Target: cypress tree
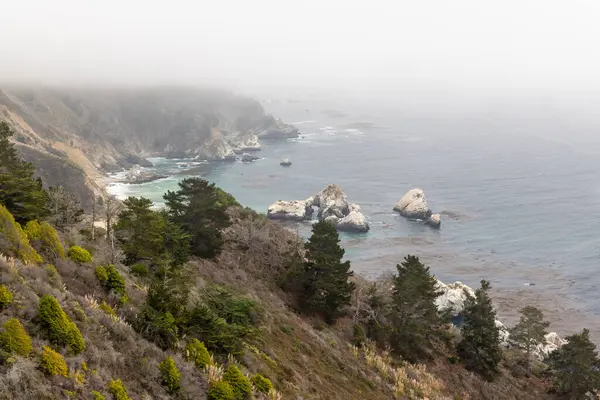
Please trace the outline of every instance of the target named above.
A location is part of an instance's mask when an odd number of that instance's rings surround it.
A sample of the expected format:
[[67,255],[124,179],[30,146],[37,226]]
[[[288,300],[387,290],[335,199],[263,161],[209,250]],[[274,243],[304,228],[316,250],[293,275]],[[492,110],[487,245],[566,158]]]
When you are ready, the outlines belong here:
[[548,363],[550,367],[554,372],[553,383],[554,390],[561,394],[567,395],[572,400],[587,398],[586,393],[594,390],[600,387],[600,362],[596,349],[596,345],[589,340],[589,331],[585,328],[582,333],[569,336],[565,338],[567,343],[550,354]]
[[431,275],[428,267],[421,263],[417,257],[408,255],[401,264],[397,265],[397,274],[394,278],[394,285],[390,313],[388,317],[391,327],[390,343],[394,352],[408,360],[415,361],[426,356],[427,348],[434,339],[442,323],[441,317],[435,304],[435,300],[440,295],[435,277]]
[[210,184],[206,181],[198,178],[187,178],[178,183],[180,188],[177,192],[168,191],[164,196],[170,220],[182,227],[184,231],[190,234],[190,245],[191,253],[202,258],[214,258],[219,254],[224,243],[221,230],[231,225],[226,210],[232,200],[225,197],[214,184]]
[[0,120],[0,204],[4,205],[14,217],[16,221],[23,225],[29,221],[33,220],[40,219],[48,214],[46,206],[48,199],[48,194],[43,188],[41,179],[34,177],[35,167],[30,163],[26,162],[21,159],[13,145],[8,139],[14,134],[6,122]]
[[493,308],[492,302],[488,293],[491,288],[490,283],[482,279],[480,288],[476,290],[474,297],[467,293],[467,298],[463,312],[464,316],[464,324],[462,328],[462,339],[458,346],[458,353],[465,362],[468,368],[479,373],[488,380],[492,380],[498,372],[498,365],[502,358],[502,354],[500,344],[499,331],[495,324],[496,314]]
[[519,323],[510,330],[510,338],[522,346],[525,351],[525,366],[528,373],[530,371],[531,350],[537,345],[543,342],[547,333],[546,329],[548,328],[550,322],[544,321],[543,312],[538,308],[531,306],[527,306],[518,311],[521,315]]
[[353,274],[350,270],[350,261],[341,262],[344,255],[344,249],[339,245],[340,241],[336,228],[328,222],[320,221],[313,226],[312,235],[306,245],[306,260],[304,264],[304,272],[302,278],[302,296],[300,303],[306,311],[322,315],[327,322],[331,323],[340,315],[343,307],[350,304],[351,295],[355,287],[354,283],[347,281]]

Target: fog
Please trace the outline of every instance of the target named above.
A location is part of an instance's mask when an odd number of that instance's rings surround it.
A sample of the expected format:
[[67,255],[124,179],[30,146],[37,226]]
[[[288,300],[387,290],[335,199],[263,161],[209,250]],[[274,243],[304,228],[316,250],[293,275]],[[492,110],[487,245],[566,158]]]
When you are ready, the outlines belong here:
[[494,2],[477,0],[414,0],[382,1],[312,0],[297,2],[267,0],[245,1],[128,1],[22,0],[2,2],[0,29],[0,80],[1,84],[22,83],[106,85],[111,84],[146,85],[176,84],[225,86],[237,89],[343,91],[360,95],[394,96],[403,93],[491,96],[594,96],[600,89],[600,53],[597,48],[600,37],[600,2],[593,0],[507,0]]

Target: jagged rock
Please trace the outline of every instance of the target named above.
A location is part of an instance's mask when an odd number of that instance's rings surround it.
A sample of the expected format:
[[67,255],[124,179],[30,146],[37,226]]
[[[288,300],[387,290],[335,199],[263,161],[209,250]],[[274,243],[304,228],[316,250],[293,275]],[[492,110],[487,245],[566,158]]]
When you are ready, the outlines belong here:
[[354,211],[361,212],[361,208],[358,204],[352,203],[348,206],[350,212]]
[[241,154],[245,152],[261,151],[261,145],[259,142],[258,137],[254,134],[247,132],[245,133],[239,133],[235,136],[229,139],[229,143],[233,151],[237,154]]
[[423,189],[411,189],[400,199],[394,208],[395,211],[408,218],[427,220],[432,214],[431,210],[428,208]]
[[433,214],[424,222],[428,225],[434,228],[440,228],[441,224],[441,219],[440,214]]
[[346,195],[338,185],[334,184],[328,184],[322,191],[315,195],[313,205],[319,207],[319,211],[318,213],[319,217],[323,216],[327,209],[328,215],[335,215],[343,217],[349,214],[349,204]]
[[235,161],[235,153],[218,129],[214,128],[211,137],[207,139],[203,146],[195,150],[196,158],[199,159],[211,161]]
[[340,209],[339,209],[335,206],[332,206],[328,207],[320,213],[319,217],[322,219],[325,219],[331,216],[334,216],[338,218],[344,218],[345,216]]
[[291,201],[279,200],[268,207],[267,217],[273,219],[299,221],[309,219],[312,213],[312,209],[305,201],[299,200]]
[[260,158],[246,153],[244,153],[241,158],[241,161],[245,163],[253,162],[254,161],[259,159]]
[[340,218],[334,215],[331,215],[324,218],[324,221],[332,224],[337,226],[337,224],[340,219]]
[[292,164],[291,160],[289,158],[285,158],[281,160],[280,163],[281,166],[291,166]]
[[348,215],[343,218],[338,220],[337,223],[336,228],[341,231],[358,232],[368,232],[370,228],[366,218],[361,212],[357,211],[351,211]]
[[308,198],[305,201],[307,207],[312,207],[314,204],[314,197],[312,196]]
[[548,355],[555,350],[559,349],[563,345],[567,343],[567,341],[561,338],[556,332],[551,332],[545,335],[545,343],[537,345],[533,352],[534,355],[541,359]]
[[264,116],[263,127],[262,127],[254,131],[255,135],[259,138],[272,139],[280,139],[297,138],[299,135],[299,130],[295,127],[289,124],[285,124],[282,120],[273,118],[272,116]]
[[124,181],[131,184],[139,184],[153,181],[159,179],[165,178],[167,176],[153,173],[154,172],[145,171],[138,165],[136,164],[129,170],[125,176]]

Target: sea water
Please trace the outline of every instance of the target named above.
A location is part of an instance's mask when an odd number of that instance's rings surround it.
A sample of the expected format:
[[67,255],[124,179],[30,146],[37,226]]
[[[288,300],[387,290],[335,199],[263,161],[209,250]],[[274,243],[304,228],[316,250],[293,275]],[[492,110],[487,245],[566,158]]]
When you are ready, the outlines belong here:
[[[472,286],[478,285],[480,279],[491,280],[501,312],[514,319],[516,309],[527,304],[539,305],[553,317],[553,328],[563,332],[571,332],[584,326],[597,327],[600,314],[598,261],[600,257],[600,237],[597,233],[596,217],[600,212],[600,169],[594,143],[583,147],[566,145],[564,141],[544,139],[540,132],[528,132],[526,125],[510,126],[489,118],[417,117],[397,114],[377,115],[376,111],[327,109],[307,102],[281,103],[269,105],[274,113],[300,128],[300,138],[284,141],[262,141],[263,147],[256,162],[206,164],[188,160],[150,159],[159,173],[170,177],[139,185],[112,184],[110,191],[120,196],[145,196],[160,206],[164,191],[175,190],[180,179],[191,176],[201,176],[231,193],[243,204],[262,212],[277,199],[297,200],[314,195],[329,183],[340,184],[351,202],[359,204],[370,222],[371,230],[365,234],[342,234],[343,245],[356,273],[372,278],[393,271],[407,253],[419,255],[442,281],[460,280]],[[395,204],[410,188],[424,188],[431,210],[442,214],[442,228],[436,231],[416,221],[409,221],[392,211]],[[291,158],[293,165],[287,168],[278,165],[281,158]],[[298,224],[300,234],[309,235],[310,224]]]

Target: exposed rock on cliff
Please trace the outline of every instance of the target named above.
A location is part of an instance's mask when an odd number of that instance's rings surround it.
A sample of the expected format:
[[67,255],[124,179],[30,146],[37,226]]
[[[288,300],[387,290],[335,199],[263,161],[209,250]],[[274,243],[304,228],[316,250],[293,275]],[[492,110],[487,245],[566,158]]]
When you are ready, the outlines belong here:
[[241,154],[247,152],[257,151],[261,150],[261,145],[256,135],[249,132],[244,133],[239,133],[228,139],[228,141],[233,150],[237,154]]
[[258,138],[271,139],[280,139],[297,138],[299,135],[299,131],[297,128],[271,116],[265,116],[261,121],[261,126],[253,131]]
[[217,128],[213,128],[211,137],[207,139],[205,143],[200,147],[187,154],[192,155],[198,159],[212,161],[235,161],[235,153],[229,144]]

